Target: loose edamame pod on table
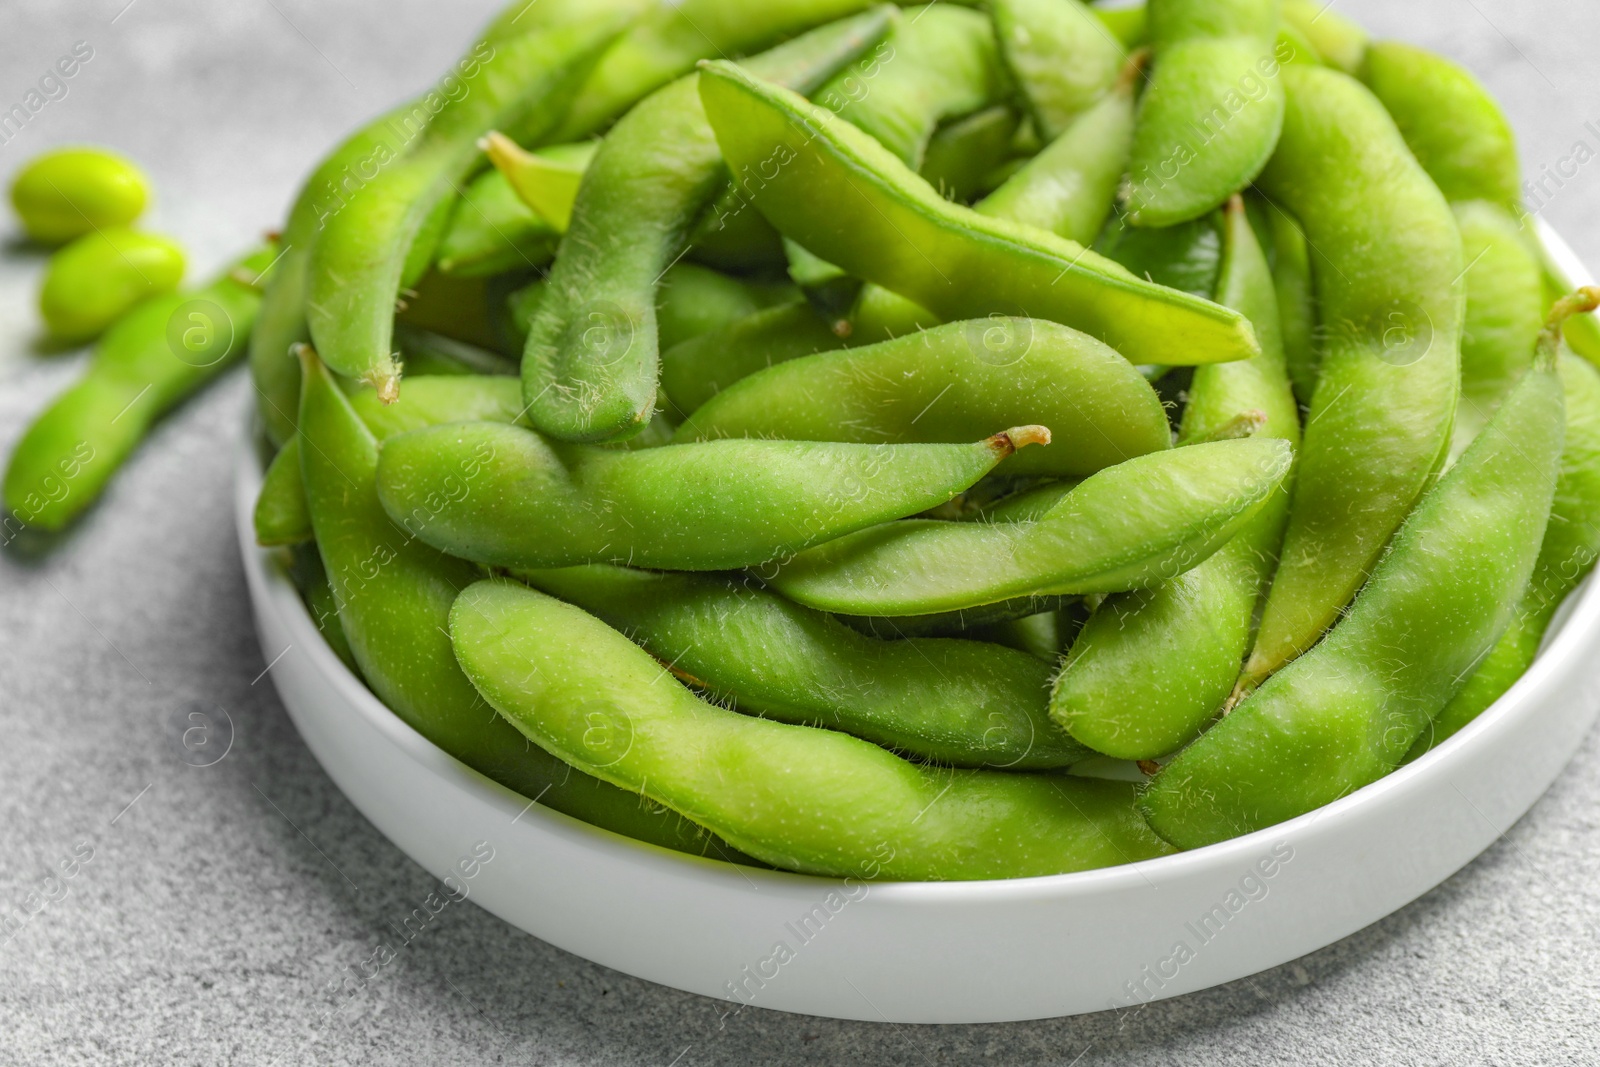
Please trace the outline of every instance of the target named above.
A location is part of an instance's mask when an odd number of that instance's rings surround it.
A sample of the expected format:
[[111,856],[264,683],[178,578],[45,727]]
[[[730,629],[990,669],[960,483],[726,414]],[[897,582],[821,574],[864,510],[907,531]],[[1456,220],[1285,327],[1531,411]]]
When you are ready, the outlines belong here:
[[[531,325],[523,356],[524,391],[532,425],[560,439],[591,442],[626,437],[648,423],[657,402],[659,365],[655,307],[657,282],[682,251],[694,221],[713,198],[725,171],[696,89],[698,75],[690,75],[660,90],[626,114],[601,144],[579,193],[572,222]],[[804,89],[812,89],[883,36],[894,17],[892,8],[882,8],[814,31],[747,62],[762,71]]]
[[[1123,759],[1155,759],[1172,753],[1195,737],[1228,700],[1248,648],[1254,612],[1275,563],[1287,516],[1288,490],[1284,485],[1238,534],[1211,557],[1185,573],[1144,590],[1108,597],[1089,619],[1063,662],[1051,695],[1051,716],[1074,737],[1094,750]],[[1252,360],[1197,368],[1182,421],[1182,440],[1194,441],[1218,432],[1242,414],[1259,414],[1263,433],[1297,445],[1300,437],[1298,411],[1287,379],[1277,321],[1278,310],[1270,271],[1240,199],[1236,197],[1227,210],[1224,224],[1225,250],[1216,299],[1245,313],[1255,325],[1264,353]]]
[[1001,468],[1009,475],[1040,474],[1078,478],[1136,456],[1171,446],[1165,410],[1143,376],[1115,351],[1088,336],[1042,319],[986,319],[948,324],[879,344],[804,357],[760,371],[716,395],[679,425],[676,441],[765,436],[793,440],[875,443],[954,442],[974,439],[1005,425],[1039,424],[1051,427],[1051,443],[1019,452]]
[[1459,391],[1459,344],[1465,289],[1460,234],[1447,202],[1412,156],[1380,102],[1354,78],[1323,68],[1290,65],[1280,72],[1288,93],[1288,111],[1278,149],[1258,184],[1295,216],[1318,255],[1317,288],[1325,331],[1319,375],[1301,449],[1286,540],[1242,684],[1251,687],[1313,644],[1361,586],[1381,552],[1447,456]]
[[73,147],[51,150],[36,157],[19,170],[11,186],[11,202],[30,239],[44,244],[59,245],[98,230],[130,226],[143,212],[150,197],[149,183],[137,166],[120,155],[101,148]]
[[1149,38],[1154,52],[1149,83],[1140,101],[1125,199],[1126,218],[1135,226],[1164,227],[1198,218],[1221,204],[1252,181],[1270,158],[1284,121],[1284,87],[1279,75],[1287,55],[1275,51],[1281,0],[1149,0]]
[[240,278],[259,281],[274,259],[274,250],[266,248],[248,254],[206,286],[186,294],[172,294],[147,300],[109,329],[99,341],[85,375],[55,399],[25,432],[11,455],[4,486],[5,505],[23,524],[50,532],[62,530],[99,496],[105,485],[161,416],[226,369],[243,348],[261,300],[257,289]]
[[760,860],[803,873],[871,879],[977,879],[1062,873],[1150,858],[1170,851],[1136,816],[1132,784],[1050,776],[918,766],[863,740],[840,733],[747,716],[706,703],[663,674],[657,660],[584,611],[513,583],[492,580],[468,587],[450,612],[450,632],[458,660],[484,697],[531,741],[583,771],[672,808]]
[[1020,770],[1064,767],[1091,754],[1049,722],[1044,702],[1050,667],[1029,655],[983,642],[945,639],[878,640],[860,634],[827,615],[798,606],[740,576],[648,572],[596,565],[520,573],[517,577],[604,620],[669,665],[677,677],[746,712],[791,723],[837,729],[916,758],[953,766],[989,766]]
[[1347,614],[1320,644],[1275,675],[1152,778],[1141,804],[1155,831],[1179,847],[1192,848],[1271,826],[1331,802],[1391,772],[1505,631],[1534,567],[1550,513],[1563,451],[1563,392],[1554,364],[1558,327],[1552,327],[1540,358],[1462,457],[1420,501]]
[[52,337],[63,342],[80,342],[93,339],[143,301],[173,291],[181,281],[186,267],[182,249],[168,238],[114,226],[81,236],[55,253],[47,265],[39,293],[39,310]]
[[418,542],[383,512],[374,489],[379,445],[327,370],[308,348],[301,347],[303,390],[299,416],[302,468],[317,543],[338,609],[339,622],[368,686],[403,721],[446,752],[494,780],[556,810],[610,830],[679,851],[718,854],[725,850],[720,842],[668,812],[646,809],[637,798],[575,770],[525,741],[500,718],[487,714],[457,663],[444,628],[452,601],[482,575],[475,565],[439,553]]
[[633,451],[553,442],[518,426],[464,423],[406,433],[385,442],[377,478],[384,507],[421,539],[454,555],[496,566],[545,569],[598,561],[686,570],[721,570],[759,564],[841,535],[938,506],[973,484],[1020,447],[1049,441],[1047,429],[1023,426],[972,444],[873,445],[740,439],[664,446]]
[[806,606],[848,615],[907,616],[972,609],[1030,597],[1120,592],[1172,578],[1203,561],[1235,535],[1260,509],[1288,470],[1293,450],[1281,440],[1247,439],[1216,442],[1148,454],[1105,469],[1077,484],[1036,521],[952,522],[924,519],[884,524],[819,545],[779,566],[769,582],[781,593]]
[[739,187],[781,232],[850,273],[901,294],[947,320],[982,316],[993,312],[1020,313],[1056,321],[1095,336],[1135,362],[1212,362],[1253,357],[1260,349],[1243,316],[1207,301],[1148,283],[1074,243],[947,202],[876,141],[800,97],[729,64],[718,62],[703,66],[699,84],[706,111]]
[[1081,0],[994,0],[990,7],[1002,55],[1019,84],[1025,104],[1042,139],[1050,141],[1060,136],[1112,86],[1124,61],[1123,45]]

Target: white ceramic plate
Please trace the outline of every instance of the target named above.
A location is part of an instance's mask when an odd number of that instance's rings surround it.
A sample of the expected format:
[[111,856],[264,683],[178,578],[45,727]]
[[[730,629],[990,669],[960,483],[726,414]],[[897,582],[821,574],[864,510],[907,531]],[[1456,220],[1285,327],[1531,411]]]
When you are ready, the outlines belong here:
[[[444,754],[389,712],[325,646],[292,584],[253,541],[250,518],[262,475],[248,442],[237,460],[237,526],[262,649],[289,714],[320,764],[363,814],[416,862],[508,923],[580,956],[655,982],[725,1000],[730,1012],[746,1005],[848,1019],[920,1023],[999,1022],[1126,1008],[1224,983],[1286,962],[1355,932],[1424,894],[1480,853],[1531,807],[1569,760],[1597,715],[1596,657],[1600,654],[1600,587],[1589,581],[1568,600],[1537,663],[1494,708],[1431,754],[1330,806],[1265,831],[1196,851],[1105,870],[1011,881],[861,884],[738,867],[640,844],[529,803]],[[1566,246],[1546,233],[1569,277],[1589,278]]]

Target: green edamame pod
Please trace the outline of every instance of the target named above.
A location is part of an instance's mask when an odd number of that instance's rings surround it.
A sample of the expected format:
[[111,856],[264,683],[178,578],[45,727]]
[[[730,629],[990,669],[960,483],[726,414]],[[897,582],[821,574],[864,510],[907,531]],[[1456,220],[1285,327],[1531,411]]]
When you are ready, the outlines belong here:
[[1484,200],[1501,205],[1520,217],[1522,210],[1521,172],[1513,131],[1497,103],[1481,83],[1465,69],[1443,57],[1420,48],[1396,42],[1375,42],[1367,49],[1360,77],[1389,111],[1414,156],[1450,201]]
[[466,277],[488,276],[515,270],[541,268],[552,260],[560,238],[555,228],[526,205],[499,170],[490,170],[477,177],[466,189],[439,244],[434,265],[444,274]]
[[1349,75],[1358,76],[1362,68],[1369,42],[1368,34],[1357,24],[1332,10],[1332,5],[1321,0],[1283,0],[1282,19],[1301,33],[1315,48],[1321,61]]
[[848,533],[937,506],[973,484],[1019,447],[1049,441],[1047,429],[1024,426],[969,445],[872,445],[754,440],[724,440],[630,451],[548,442],[538,434],[515,426],[465,423],[409,432],[386,442],[379,470],[379,492],[386,508],[428,543],[464,558],[499,566],[542,569],[599,561],[686,570],[730,569],[758,564]]
[[556,810],[613,831],[670,848],[698,854],[719,851],[719,842],[671,814],[646,810],[636,798],[572,769],[520,738],[502,719],[484,714],[473,688],[457,665],[444,628],[455,595],[482,576],[477,567],[420,545],[382,511],[374,485],[379,446],[331,375],[308,348],[301,347],[303,390],[299,419],[302,471],[318,546],[338,608],[339,621],[368,685],[396,715],[441,749],[494,780]]
[[450,376],[479,375],[515,377],[518,370],[516,364],[500,353],[405,323],[396,323],[395,338],[405,373],[415,376]]
[[13,451],[5,478],[5,505],[23,524],[49,531],[61,531],[97,498],[115,472],[161,416],[223,371],[242,350],[260,303],[259,292],[239,277],[258,278],[274,259],[270,248],[251,253],[200,290],[148,299],[108,330],[99,342],[85,375],[55,399],[25,432]]
[[1566,403],[1565,437],[1560,471],[1550,517],[1533,574],[1522,593],[1507,630],[1417,742],[1408,758],[1413,758],[1447,740],[1503,695],[1531,667],[1555,612],[1600,556],[1600,376],[1591,365],[1565,352],[1557,363]]
[[1367,574],[1446,456],[1459,392],[1459,342],[1465,290],[1460,235],[1448,204],[1414,159],[1379,101],[1356,80],[1326,68],[1298,66],[1281,71],[1290,99],[1280,147],[1259,181],[1264,191],[1297,217],[1319,258],[1316,282],[1326,335],[1280,563],[1243,680],[1248,688],[1312,645],[1364,582]]
[[1210,216],[1160,228],[1137,228],[1130,226],[1123,215],[1111,220],[1094,244],[1095,251],[1118,263],[1136,275],[1161,285],[1199,296],[1210,297],[1216,290],[1222,252],[1221,233],[1215,217]]
[[1011,157],[1019,116],[1011,107],[999,104],[954,121],[940,128],[929,142],[918,172],[945,198],[963,203],[993,188],[991,178]]
[[990,6],[1002,54],[1017,81],[1039,135],[1046,141],[1054,140],[1068,129],[1074,119],[1092,106],[1113,84],[1125,58],[1122,44],[1081,0],[996,0]]
[[[697,75],[690,75],[658,92],[628,113],[602,142],[579,193],[573,220],[531,326],[523,357],[524,393],[532,425],[561,440],[600,441],[629,436],[648,423],[656,405],[659,371],[655,289],[664,271],[682,251],[693,223],[714,196],[725,170],[697,93]],[[813,88],[884,35],[893,17],[887,7],[821,29],[748,61],[757,68],[802,88]]]
[[1060,873],[1154,857],[1168,850],[1138,819],[1129,783],[914,765],[868,742],[841,733],[750,717],[708,704],[662,673],[656,659],[582,610],[514,583],[479,582],[462,593],[450,615],[450,631],[458,659],[485,699],[529,739],[578,768],[679,811],[760,860],[805,873],[873,879],[976,879]]
[[1171,445],[1166,415],[1159,399],[1136,369],[1113,350],[1079,332],[1042,320],[996,318],[949,324],[879,344],[810,356],[764,369],[720,393],[688,417],[675,434],[678,441],[761,436],[792,440],[886,443],[969,441],[1006,425],[1039,424],[1051,427],[1050,444],[1019,453],[1004,465],[1005,473],[1078,477]]
[[[308,539],[307,543],[295,545],[290,551],[289,575],[298,589],[319,633],[349,670],[359,677],[360,671],[338,618],[338,608],[318,549]],[[298,451],[294,461],[298,466]]]
[[1110,344],[1133,362],[1212,362],[1251,357],[1260,351],[1249,325],[1234,311],[1145,281],[1072,242],[949,203],[873,139],[794,94],[725,63],[708,63],[701,72],[700,93],[738,186],[784,234],[851,273],[911,299],[946,320],[979,317],[995,312],[1020,313],[1069,325]]
[[306,291],[306,311],[310,332],[324,361],[341,374],[373,385],[387,402],[398,397],[399,381],[390,346],[397,296],[402,288],[417,281],[431,261],[458,189],[481,161],[477,140],[491,129],[513,130],[532,142],[544,137],[560,118],[561,102],[569,98],[620,28],[616,16],[606,16],[504,40],[482,57],[483,45],[462,62],[464,93],[444,104],[406,155],[390,163],[352,194],[348,202],[325,222],[312,247]]
[[50,334],[61,342],[76,343],[93,339],[143,301],[173,291],[184,275],[185,257],[179,245],[166,238],[125,228],[107,228],[82,236],[53,254],[47,265],[39,292],[39,309]]
[[484,138],[483,147],[497,173],[501,174],[520,200],[557,233],[565,233],[570,225],[571,215],[582,180],[599,146],[599,142],[591,140],[565,145],[553,145],[538,151],[528,151],[503,134],[493,130]]
[[1288,470],[1293,450],[1281,440],[1247,439],[1201,444],[1148,454],[1100,471],[1075,486],[1037,521],[954,522],[920,519],[885,524],[828,542],[781,565],[769,581],[778,591],[803,605],[849,615],[917,615],[974,608],[1022,597],[1122,592],[1176,576],[1208,558],[1259,511]]
[[1554,367],[1554,328],[1546,354],[1508,397],[1487,428],[1418,504],[1347,614],[1313,650],[1287,665],[1153,777],[1140,803],[1156,832],[1181,848],[1197,847],[1271,826],[1336,800],[1392,771],[1505,630],[1536,562],[1561,464],[1563,429],[1562,385]]
[[149,183],[137,166],[125,158],[104,148],[58,148],[35,157],[18,172],[11,186],[11,203],[31,240],[57,246],[97,230],[128,227],[142,214],[149,199]]
[[662,276],[658,292],[657,331],[661,347],[664,351],[691,339],[722,329],[766,308],[786,303],[800,296],[795,288],[789,284],[763,282],[735,277],[696,264],[678,263]]
[[694,412],[722,389],[764,368],[785,361],[843,347],[844,342],[815,311],[809,301],[799,299],[756,312],[723,327],[688,340],[666,350],[662,356],[661,389],[680,418]]
[[1110,8],[1100,5],[1091,9],[1094,14],[1126,49],[1133,49],[1148,43],[1148,9],[1144,3],[1129,7]]
[[1149,35],[1154,54],[1150,81],[1140,101],[1125,198],[1126,218],[1137,227],[1164,227],[1195,219],[1216,208],[1255,178],[1271,155],[1284,121],[1284,89],[1279,74],[1289,54],[1276,51],[1280,0],[1150,0]]
[[680,678],[747,712],[790,723],[838,729],[916,758],[953,766],[1043,769],[1064,767],[1090,754],[1050,723],[1044,705],[1050,667],[1023,653],[978,642],[941,639],[881,641],[862,635],[824,614],[794,604],[740,576],[645,572],[602,566],[518,573],[517,577],[598,617],[650,651]]
[[1272,247],[1272,272],[1279,310],[1284,353],[1289,377],[1297,400],[1303,406],[1309,407],[1315,390],[1320,354],[1316,347],[1317,313],[1309,247],[1304,232],[1297,221],[1278,204],[1267,203],[1264,232]]
[[294,437],[279,449],[266,469],[253,513],[253,527],[257,544],[266,547],[297,545],[311,541],[314,537],[300,470],[298,437]]
[[[1098,752],[1124,759],[1157,759],[1189,743],[1229,698],[1248,647],[1254,610],[1276,559],[1287,515],[1288,495],[1286,486],[1226,545],[1192,570],[1148,589],[1107,598],[1089,619],[1062,665],[1051,695],[1051,716],[1075,738]],[[1288,383],[1277,326],[1278,313],[1272,278],[1241,201],[1236,197],[1225,214],[1223,263],[1217,291],[1217,301],[1243,311],[1255,325],[1264,353],[1252,360],[1197,368],[1183,417],[1182,436],[1187,442],[1208,437],[1242,414],[1257,412],[1265,419],[1260,433],[1299,443],[1298,410]]]

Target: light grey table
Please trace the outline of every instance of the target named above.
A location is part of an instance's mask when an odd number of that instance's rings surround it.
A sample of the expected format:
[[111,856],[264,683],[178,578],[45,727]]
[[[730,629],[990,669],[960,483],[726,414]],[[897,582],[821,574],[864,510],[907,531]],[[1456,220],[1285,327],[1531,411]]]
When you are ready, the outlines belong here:
[[[636,980],[553,949],[471,906],[450,907],[351,1000],[335,991],[432,889],[431,879],[380,836],[325,777],[284,716],[256,644],[232,527],[229,462],[248,388],[236,374],[161,427],[82,526],[42,559],[0,555],[0,919],[27,920],[0,948],[0,1061],[8,1063],[352,1063],[729,1064],[809,1062],[1126,1064],[1600,1063],[1600,749],[1592,738],[1548,796],[1495,847],[1424,899],[1343,942],[1269,973],[1119,1018],[1102,1016],[1003,1026],[915,1027],[850,1024],[752,1010],[719,1029],[717,1003]],[[0,178],[45,146],[84,139],[118,146],[147,165],[162,194],[151,224],[183,239],[202,274],[280,219],[299,177],[341,133],[441,72],[490,11],[491,1],[330,3],[307,0],[7,0],[0,46],[0,112],[81,40],[94,56],[0,153]],[[1600,151],[1600,89],[1592,74],[1600,6],[1568,0],[1338,0],[1338,10],[1467,62],[1500,94],[1521,133],[1529,173],[1557,168],[1579,140]],[[26,421],[79,370],[81,356],[38,356],[31,302],[40,259],[11,244],[0,255],[0,454],[7,454]],[[1544,211],[1591,263],[1600,263],[1600,161],[1566,177]],[[210,768],[187,765],[178,739],[190,711],[222,708],[236,728],[229,756]]]

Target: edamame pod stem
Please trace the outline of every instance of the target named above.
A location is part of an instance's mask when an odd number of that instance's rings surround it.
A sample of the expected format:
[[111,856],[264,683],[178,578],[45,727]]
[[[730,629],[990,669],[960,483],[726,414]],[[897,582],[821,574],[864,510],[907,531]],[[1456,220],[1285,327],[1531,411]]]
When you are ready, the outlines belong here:
[[633,639],[671,668],[676,676],[747,712],[790,723],[840,730],[915,758],[953,766],[1046,769],[1064,767],[1091,754],[1050,722],[1044,705],[1050,666],[1024,653],[982,642],[941,639],[882,641],[862,635],[825,614],[800,607],[740,576],[649,572],[599,565],[517,574],[534,587],[588,611]]
[[1039,424],[1051,427],[1051,443],[1019,453],[1004,465],[1005,473],[1080,477],[1135,456],[1171,447],[1165,408],[1140,373],[1112,349],[1083,334],[1041,319],[986,319],[945,325],[879,344],[804,357],[760,371],[718,394],[679,426],[675,441],[744,437],[872,443],[955,442],[972,440],[1005,425]]
[[1058,138],[1112,86],[1125,57],[1122,44],[1081,0],[996,0],[990,6],[1003,57],[1016,78],[1039,135],[1048,141]]
[[501,41],[485,58],[468,57],[475,69],[462,79],[466,91],[439,110],[413,148],[359,188],[339,211],[326,220],[312,247],[306,291],[306,312],[312,338],[328,365],[343,375],[371,384],[386,402],[398,398],[399,372],[390,349],[397,296],[403,287],[418,280],[432,258],[460,185],[481,162],[476,140],[491,129],[513,129],[530,141],[541,139],[560,119],[563,104],[621,28],[613,15],[574,24]]
[[[1287,516],[1288,492],[1284,485],[1234,538],[1204,562],[1176,578],[1141,591],[1110,596],[1097,608],[1075,641],[1053,686],[1051,717],[1077,739],[1094,750],[1122,759],[1148,760],[1167,755],[1194,739],[1228,699],[1248,648],[1254,611],[1277,557]],[[1219,302],[1243,311],[1255,325],[1264,353],[1252,360],[1197,368],[1182,422],[1182,438],[1190,442],[1216,433],[1244,412],[1263,415],[1260,433],[1299,444],[1299,414],[1287,379],[1277,323],[1278,312],[1271,275],[1240,198],[1235,197],[1225,214],[1223,263],[1217,293]]]
[[1001,878],[1066,872],[1154,857],[1168,850],[1138,819],[1128,783],[920,766],[847,734],[746,716],[705,702],[662,673],[657,660],[581,609],[504,581],[479,583],[464,591],[451,613],[450,630],[459,662],[488,701],[530,740],[588,773],[666,805],[770,864],[811,874],[904,880]]
[[259,290],[239,279],[260,280],[276,254],[271,247],[252,252],[200,290],[148,299],[115,324],[101,337],[85,375],[59,396],[31,424],[14,449],[4,478],[5,505],[22,525],[53,532],[63,530],[90,505],[160,417],[216,377],[242,353],[260,303]]
[[1023,427],[966,445],[873,445],[744,440],[725,440],[631,451],[556,444],[520,427],[480,423],[445,426],[407,433],[386,442],[379,472],[379,492],[387,510],[429,543],[464,558],[502,567],[541,568],[608,562],[686,570],[720,570],[756,565],[838,536],[940,505],[984,476],[1018,447],[1050,440],[1043,427]]
[[1330,9],[1332,5],[1318,0],[1284,0],[1282,14],[1284,21],[1297,30],[1313,45],[1322,61],[1346,74],[1358,76],[1362,68],[1369,42],[1368,34],[1358,24]]
[[[580,189],[572,220],[526,342],[523,360],[524,391],[532,425],[558,439],[591,442],[627,437],[649,421],[657,400],[659,367],[655,304],[657,283],[681,251],[695,219],[711,201],[725,170],[699,99],[694,74],[664,88],[629,112],[602,142]],[[891,23],[893,8],[882,8],[811,33],[750,61],[756,68],[804,89],[813,88],[884,35]]]
[[1078,484],[1039,520],[1014,522],[947,522],[919,519],[882,525],[825,544],[779,566],[770,582],[779,592],[806,606],[849,615],[917,615],[975,608],[1021,597],[1122,592],[1176,576],[1209,557],[1261,509],[1289,468],[1292,451],[1284,441],[1246,438],[1148,454],[1101,471]]
[[1060,322],[1103,340],[1134,362],[1199,363],[1249,358],[1260,351],[1251,329],[1238,313],[1142,280],[1072,242],[949,203],[873,139],[783,88],[767,83],[728,63],[707,63],[700,76],[701,97],[738,186],[782,233],[855,275],[904,295],[947,321],[1007,311]]
[[1242,682],[1253,687],[1316,641],[1360,587],[1390,538],[1421,495],[1447,454],[1459,391],[1459,342],[1465,290],[1460,234],[1447,202],[1413,158],[1379,101],[1354,79],[1326,68],[1296,66],[1281,71],[1290,98],[1282,139],[1259,183],[1265,192],[1295,215],[1323,264],[1315,273],[1322,319],[1328,325],[1315,394],[1306,427],[1283,552]]
[[1140,803],[1156,832],[1182,849],[1198,847],[1271,826],[1331,802],[1391,772],[1506,629],[1539,553],[1561,464],[1564,417],[1561,382],[1548,355],[1520,382],[1486,429],[1418,504],[1347,614],[1319,645],[1275,675],[1152,778]]
[[475,691],[457,665],[444,628],[456,594],[482,576],[473,564],[445,556],[417,542],[382,511],[375,489],[379,444],[323,365],[308,348],[301,347],[303,388],[299,419],[303,475],[318,546],[338,608],[339,621],[366,682],[397,716],[441,749],[494,780],[556,810],[613,831],[680,851],[717,854],[721,843],[669,813],[646,810],[637,798],[571,769],[536,746],[527,745],[503,720],[486,714]]
[[692,338],[666,350],[662,356],[661,389],[680,419],[697,410],[720,391],[765,368],[786,361],[843,347],[844,341],[824,322],[807,300],[799,299],[758,311],[714,331]]

